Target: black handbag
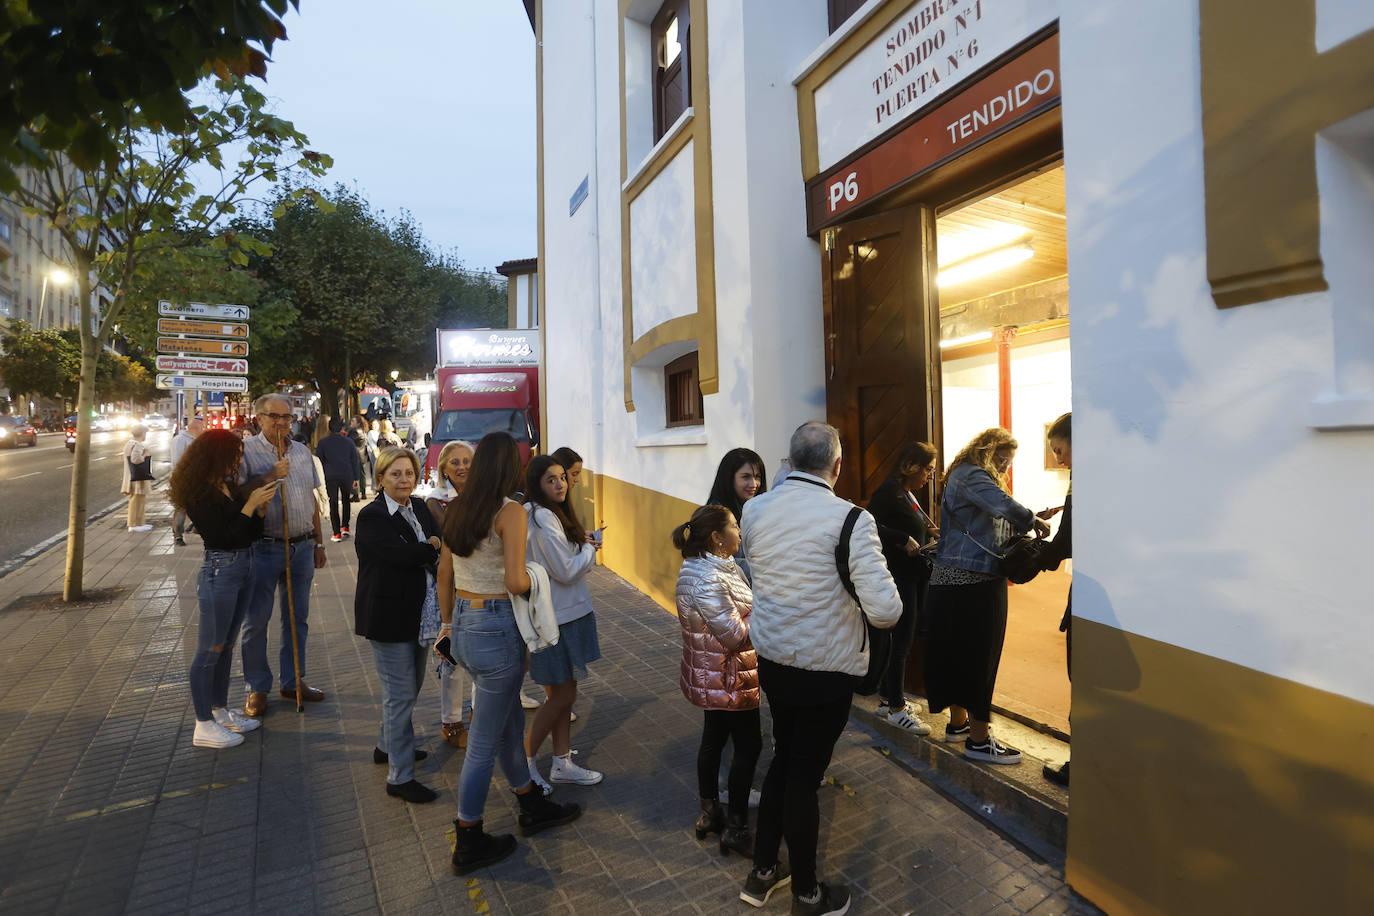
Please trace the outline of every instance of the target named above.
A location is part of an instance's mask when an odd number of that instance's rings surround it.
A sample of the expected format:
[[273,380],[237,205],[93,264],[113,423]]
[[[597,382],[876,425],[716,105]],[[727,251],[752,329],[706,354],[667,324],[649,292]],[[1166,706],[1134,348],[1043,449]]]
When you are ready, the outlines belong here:
[[864,646],[868,647],[869,655],[868,668],[863,676],[859,678],[854,691],[862,696],[871,696],[879,690],[892,655],[893,640],[891,630],[878,628],[871,623],[864,612],[849,572],[850,537],[862,509],[856,505],[849,511],[843,524],[835,551],[836,570],[843,586],[858,606],[865,626]]
[[[972,542],[987,554],[997,559],[999,574],[1014,584],[1027,584],[1045,569],[1044,555],[1052,542],[1047,539],[1023,534],[1012,537],[1004,547],[1004,552],[999,554],[989,549],[972,536],[964,527],[955,522],[955,526]],[[949,518],[953,523],[953,513]]]
[[147,456],[142,462],[134,463],[131,458],[126,458],[130,471],[130,478],[131,482],[145,481],[150,481],[155,478],[151,470],[151,456]]

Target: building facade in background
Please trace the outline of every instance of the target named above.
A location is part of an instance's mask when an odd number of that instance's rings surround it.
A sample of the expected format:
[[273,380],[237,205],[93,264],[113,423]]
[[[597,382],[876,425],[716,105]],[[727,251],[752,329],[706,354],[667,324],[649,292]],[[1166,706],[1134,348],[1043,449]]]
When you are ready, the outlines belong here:
[[[1367,659],[1374,623],[1357,549],[1374,506],[1374,308],[1374,8],[1357,0],[1180,0],[1082,5],[1055,0],[563,0],[532,4],[538,42],[539,242],[537,307],[545,350],[547,443],[579,450],[591,475],[607,565],[670,609],[678,564],[667,533],[706,498],[719,457],[737,445],[758,450],[774,476],[797,424],[827,418],[845,437],[841,495],[864,502],[906,440],[935,442],[944,464],[980,428],[1008,426],[1022,443],[1012,470],[1015,496],[1035,509],[1060,503],[1069,480],[1044,451],[1044,427],[1072,407],[1075,430],[1073,781],[1067,872],[1075,889],[1110,912],[1360,912],[1374,908],[1374,681]],[[1068,576],[1012,590],[1012,619],[1064,599]]]

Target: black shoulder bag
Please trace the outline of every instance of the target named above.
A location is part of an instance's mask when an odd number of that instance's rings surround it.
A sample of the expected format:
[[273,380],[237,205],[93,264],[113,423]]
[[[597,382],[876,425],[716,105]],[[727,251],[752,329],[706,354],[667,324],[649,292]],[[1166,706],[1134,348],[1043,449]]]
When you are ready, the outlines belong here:
[[130,458],[126,458],[130,471],[130,478],[131,482],[145,481],[150,481],[155,478],[151,470],[151,454],[141,462],[135,462]]
[[865,627],[865,643],[869,652],[868,669],[855,685],[855,692],[864,696],[871,696],[879,690],[892,654],[892,630],[875,627],[864,612],[849,572],[850,538],[862,509],[854,505],[845,518],[835,550],[836,569],[841,583],[859,608]]
[[[1045,557],[1051,543],[1049,540],[1025,534],[1015,535],[1004,545],[1004,552],[999,554],[989,549],[972,536],[964,527],[955,522],[955,526],[972,542],[984,552],[998,560],[998,573],[1014,584],[1027,584],[1046,568]],[[950,521],[954,520],[953,513],[949,513]]]

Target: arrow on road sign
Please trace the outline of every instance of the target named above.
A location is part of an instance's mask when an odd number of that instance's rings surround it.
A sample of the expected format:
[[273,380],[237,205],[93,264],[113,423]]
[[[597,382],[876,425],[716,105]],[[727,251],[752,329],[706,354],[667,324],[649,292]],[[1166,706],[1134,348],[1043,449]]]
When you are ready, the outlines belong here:
[[158,355],[155,361],[157,370],[161,372],[177,373],[186,372],[199,372],[235,375],[247,375],[249,362],[245,359],[220,357],[179,356]]
[[158,333],[163,334],[190,334],[225,337],[246,338],[248,334],[248,323],[229,323],[199,320],[192,320],[172,318],[161,318],[158,322]]
[[237,321],[246,321],[250,319],[250,308],[241,305],[229,304],[212,305],[199,302],[177,303],[166,300],[159,300],[159,314],[169,316],[178,316],[214,319],[231,319]]
[[249,390],[246,378],[221,376],[205,376],[158,374],[156,378],[156,387],[163,390],[196,389],[211,391],[245,393]]
[[176,354],[195,353],[243,357],[249,354],[249,346],[246,341],[228,340],[213,340],[193,338],[180,338],[158,337],[157,342],[157,352]]

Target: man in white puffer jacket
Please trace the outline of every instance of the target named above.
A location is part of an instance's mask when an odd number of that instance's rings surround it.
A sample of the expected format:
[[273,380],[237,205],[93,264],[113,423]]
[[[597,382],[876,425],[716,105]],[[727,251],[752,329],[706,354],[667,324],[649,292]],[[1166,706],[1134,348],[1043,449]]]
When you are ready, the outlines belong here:
[[[753,867],[740,898],[761,907],[775,888],[791,880],[795,914],[840,914],[848,911],[849,890],[816,880],[816,851],[819,823],[817,788],[848,718],[854,683],[868,668],[864,617],[841,583],[835,566],[835,548],[851,503],[832,492],[842,463],[838,430],[826,424],[812,421],[794,431],[788,451],[793,471],[777,488],[745,502],[742,521],[743,547],[753,570],[753,610],[749,635],[759,656],[760,682],[772,715],[775,752],[762,788]],[[877,627],[894,627],[902,612],[901,600],[883,557],[874,519],[864,511],[851,532],[849,574],[868,618]],[[781,838],[787,839],[791,871],[777,862]]]

